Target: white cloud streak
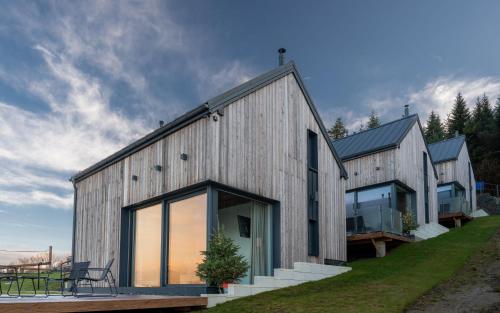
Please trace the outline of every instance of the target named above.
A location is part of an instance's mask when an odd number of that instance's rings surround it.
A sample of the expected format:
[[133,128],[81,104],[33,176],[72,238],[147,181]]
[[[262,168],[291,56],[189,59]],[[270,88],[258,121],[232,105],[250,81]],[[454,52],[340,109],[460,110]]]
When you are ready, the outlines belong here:
[[[160,59],[176,60],[165,64],[161,71],[174,80],[179,69],[189,73],[195,83],[195,90],[204,99],[248,79],[252,71],[240,61],[208,62],[197,45],[199,40],[190,37],[185,27],[174,20],[165,2],[161,1],[133,2],[129,1],[49,2],[44,10],[34,3],[5,6],[0,13],[0,32],[17,32],[42,62],[36,66],[22,60],[14,73],[0,62],[0,80],[19,92],[35,98],[48,106],[39,110],[28,109],[20,103],[0,102],[0,171],[4,174],[0,179],[0,202],[16,205],[39,205],[70,210],[72,202],[72,188],[67,179],[70,174],[83,169],[124,146],[134,139],[148,132],[158,119],[170,119],[191,105],[180,109],[177,96],[160,97],[152,92],[147,68]],[[127,92],[139,99],[141,103],[116,104],[111,99],[117,92],[114,88],[116,82],[124,82],[128,87]],[[137,106],[139,114],[130,115],[125,110]]]

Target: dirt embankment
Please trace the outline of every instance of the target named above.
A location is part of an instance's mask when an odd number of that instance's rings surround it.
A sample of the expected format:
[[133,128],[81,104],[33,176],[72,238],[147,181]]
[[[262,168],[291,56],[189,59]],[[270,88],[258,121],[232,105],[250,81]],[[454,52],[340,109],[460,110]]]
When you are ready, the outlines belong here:
[[470,259],[466,266],[448,281],[436,287],[422,297],[406,311],[409,313],[426,312],[500,312],[500,228],[487,244],[475,255]]

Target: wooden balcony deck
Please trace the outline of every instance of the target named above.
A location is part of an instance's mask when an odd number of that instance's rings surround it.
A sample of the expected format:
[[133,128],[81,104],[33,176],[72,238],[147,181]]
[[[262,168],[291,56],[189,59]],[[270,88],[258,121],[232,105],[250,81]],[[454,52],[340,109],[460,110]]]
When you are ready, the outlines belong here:
[[373,241],[371,240],[392,241],[409,242],[412,240],[409,238],[404,236],[386,232],[381,231],[373,232],[358,234],[354,234],[347,237],[348,244],[363,244],[370,243]]
[[14,298],[3,296],[0,297],[0,312],[18,313],[22,312],[43,313],[76,312],[97,312],[156,309],[175,309],[184,310],[205,308],[207,304],[207,298],[194,296],[168,296],[146,295],[120,295],[116,297],[83,297],[79,298],[71,297],[52,296],[48,297],[30,297]]

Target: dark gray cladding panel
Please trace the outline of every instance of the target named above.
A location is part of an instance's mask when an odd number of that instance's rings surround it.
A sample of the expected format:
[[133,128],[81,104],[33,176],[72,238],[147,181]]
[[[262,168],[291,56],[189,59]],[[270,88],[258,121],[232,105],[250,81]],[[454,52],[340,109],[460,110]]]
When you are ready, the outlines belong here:
[[411,128],[418,119],[418,115],[412,115],[387,123],[375,128],[367,130],[333,141],[334,148],[343,161],[369,154],[397,147],[401,142]]
[[452,160],[456,160],[458,157],[462,147],[465,142],[465,135],[461,135],[456,137],[434,143],[429,145],[428,147],[434,163],[438,163],[447,161]]

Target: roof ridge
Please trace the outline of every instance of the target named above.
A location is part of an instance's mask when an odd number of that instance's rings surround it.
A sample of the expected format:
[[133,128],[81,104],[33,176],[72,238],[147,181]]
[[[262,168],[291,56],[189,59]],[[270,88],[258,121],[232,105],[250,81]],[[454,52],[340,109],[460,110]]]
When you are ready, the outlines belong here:
[[440,141],[428,144],[430,146],[443,143],[449,141],[459,139],[466,139],[466,136],[463,134],[458,135],[460,136],[455,137],[455,136],[451,138],[444,139]]
[[337,142],[346,139],[351,138],[357,135],[361,134],[378,129],[386,126],[403,120],[406,119],[418,117],[418,114],[415,113],[408,116],[405,116],[401,118],[394,120],[373,128],[367,129],[354,133],[350,135],[345,136],[345,137],[334,140],[333,141]]

